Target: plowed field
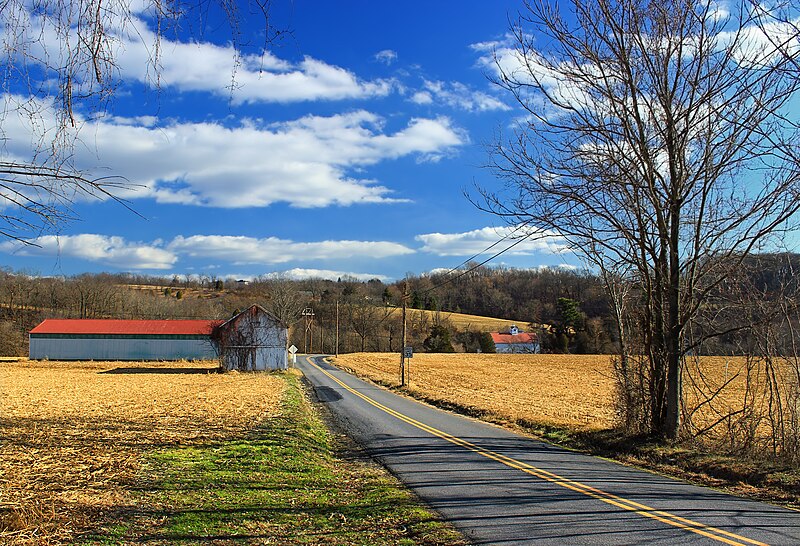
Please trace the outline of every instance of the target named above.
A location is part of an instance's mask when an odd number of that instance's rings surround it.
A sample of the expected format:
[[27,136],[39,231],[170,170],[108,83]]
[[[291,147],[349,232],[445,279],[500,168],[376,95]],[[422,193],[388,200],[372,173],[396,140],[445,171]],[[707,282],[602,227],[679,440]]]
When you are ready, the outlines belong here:
[[71,363],[22,361],[0,363],[0,538],[3,544],[69,542],[72,536],[112,507],[117,508],[130,501],[125,489],[134,488],[141,454],[159,448],[194,444],[237,435],[278,412],[286,382],[279,377],[267,374],[214,373],[217,363],[135,363],[125,362]]

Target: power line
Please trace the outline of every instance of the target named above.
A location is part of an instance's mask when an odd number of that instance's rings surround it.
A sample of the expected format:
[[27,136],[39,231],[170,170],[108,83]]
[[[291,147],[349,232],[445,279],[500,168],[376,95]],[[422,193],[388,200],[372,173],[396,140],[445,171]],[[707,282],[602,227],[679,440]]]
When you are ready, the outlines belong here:
[[[419,294],[423,295],[457,280],[498,257],[531,237],[534,233],[530,233],[520,238],[512,244],[483,261],[463,271],[455,276],[448,277],[445,281],[431,287]],[[504,240],[507,239],[517,231],[525,224],[521,224],[515,231],[510,233],[480,253],[474,256],[461,264],[456,268],[450,270],[444,275],[449,275],[454,272],[460,267],[464,265],[477,256],[484,253]]]
[[[479,256],[484,254],[505,240],[510,238],[518,231],[529,223],[529,220],[520,224],[512,231],[508,233],[486,248],[480,251],[443,274],[448,275],[458,270],[463,266],[467,264]],[[530,237],[530,233],[526,238]]]

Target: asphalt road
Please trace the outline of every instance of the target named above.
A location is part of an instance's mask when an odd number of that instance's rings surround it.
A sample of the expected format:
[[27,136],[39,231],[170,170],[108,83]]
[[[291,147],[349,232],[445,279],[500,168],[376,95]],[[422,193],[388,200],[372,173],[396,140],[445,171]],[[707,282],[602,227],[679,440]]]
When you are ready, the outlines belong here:
[[320,401],[328,406],[339,426],[475,544],[597,545],[616,544],[659,544],[800,545],[800,513],[735,497],[594,457],[565,450],[496,427],[426,406],[356,379],[324,362],[322,357],[298,357],[298,365],[314,388]]

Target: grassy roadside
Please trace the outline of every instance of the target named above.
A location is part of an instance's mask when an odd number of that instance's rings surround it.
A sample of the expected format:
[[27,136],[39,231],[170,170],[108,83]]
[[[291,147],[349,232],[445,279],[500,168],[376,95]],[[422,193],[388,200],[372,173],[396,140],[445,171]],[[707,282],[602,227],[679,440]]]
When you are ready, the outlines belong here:
[[281,415],[266,420],[246,438],[232,438],[205,444],[161,449],[147,459],[141,473],[141,489],[136,508],[110,518],[102,531],[85,537],[83,544],[146,543],[150,544],[231,543],[254,544],[429,545],[464,544],[460,536],[442,523],[385,470],[371,463],[339,457],[335,440],[305,397],[297,376],[286,375],[289,385],[284,397]]

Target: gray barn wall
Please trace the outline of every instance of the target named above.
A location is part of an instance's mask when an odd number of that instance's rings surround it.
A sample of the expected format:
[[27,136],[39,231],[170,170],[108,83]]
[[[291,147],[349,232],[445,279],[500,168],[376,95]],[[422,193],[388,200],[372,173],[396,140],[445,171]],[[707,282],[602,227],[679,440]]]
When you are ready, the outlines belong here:
[[284,370],[288,368],[287,346],[288,330],[277,326],[269,316],[261,315],[259,319],[258,333],[256,341],[259,346],[256,351],[256,357],[255,370]]
[[211,359],[216,358],[217,354],[209,338],[197,339],[178,339],[138,338],[134,337],[118,338],[107,336],[96,338],[88,337],[76,338],[68,337],[50,338],[30,335],[30,359],[68,360],[152,360]]
[[229,329],[222,328],[231,339],[223,344],[221,359],[223,368],[227,370],[237,369],[244,371],[284,370],[288,368],[287,344],[288,330],[276,323],[274,319],[264,312],[257,312],[253,315],[245,311],[241,316],[234,319],[230,322]]

